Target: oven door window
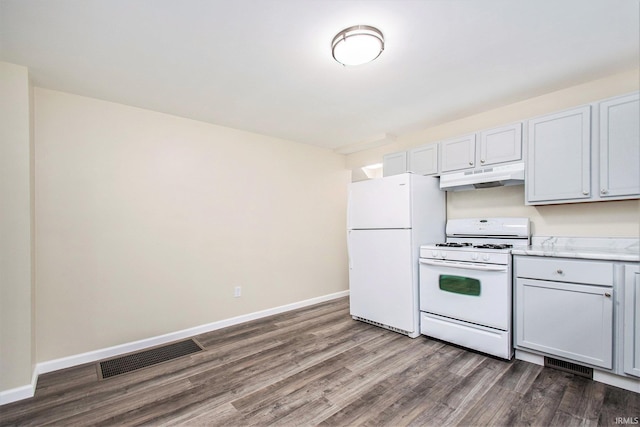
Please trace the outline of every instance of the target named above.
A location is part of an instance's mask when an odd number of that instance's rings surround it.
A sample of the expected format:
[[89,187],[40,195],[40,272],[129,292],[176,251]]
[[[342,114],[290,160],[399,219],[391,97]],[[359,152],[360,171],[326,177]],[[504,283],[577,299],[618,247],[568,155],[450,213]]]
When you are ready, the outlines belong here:
[[481,284],[479,280],[467,277],[454,275],[439,275],[439,288],[444,291],[470,296],[480,296],[481,290]]

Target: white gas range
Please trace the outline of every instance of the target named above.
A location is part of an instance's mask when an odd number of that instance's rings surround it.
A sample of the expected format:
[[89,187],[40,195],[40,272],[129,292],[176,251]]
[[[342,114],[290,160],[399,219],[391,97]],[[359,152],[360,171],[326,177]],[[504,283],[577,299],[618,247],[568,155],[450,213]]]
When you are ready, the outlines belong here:
[[511,359],[513,352],[511,329],[512,323],[512,265],[511,248],[530,245],[530,224],[528,218],[449,219],[446,226],[446,242],[420,246],[420,329],[422,334],[506,359]]

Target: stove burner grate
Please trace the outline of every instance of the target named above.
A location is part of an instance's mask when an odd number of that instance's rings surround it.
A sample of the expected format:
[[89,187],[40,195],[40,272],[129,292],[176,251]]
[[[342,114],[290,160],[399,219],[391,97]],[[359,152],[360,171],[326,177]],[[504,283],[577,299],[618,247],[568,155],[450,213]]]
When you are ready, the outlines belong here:
[[466,247],[471,246],[471,243],[460,243],[449,242],[445,243],[439,243],[434,246],[441,247],[455,247],[453,248],[462,247]]
[[511,244],[479,244],[473,246],[474,248],[485,249],[509,249],[513,247],[513,245]]

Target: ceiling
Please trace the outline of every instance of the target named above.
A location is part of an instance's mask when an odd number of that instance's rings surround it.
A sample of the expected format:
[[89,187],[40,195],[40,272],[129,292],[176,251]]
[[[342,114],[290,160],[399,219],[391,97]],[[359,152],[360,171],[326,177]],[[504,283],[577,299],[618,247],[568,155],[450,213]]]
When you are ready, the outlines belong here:
[[[0,0],[0,60],[28,66],[34,85],[148,109],[307,144],[311,144],[346,153],[410,132],[580,83],[639,67],[640,3],[634,0]],[[347,69],[331,59],[330,44],[334,35],[344,28],[359,24],[374,25],[385,34],[386,49],[375,62]]]

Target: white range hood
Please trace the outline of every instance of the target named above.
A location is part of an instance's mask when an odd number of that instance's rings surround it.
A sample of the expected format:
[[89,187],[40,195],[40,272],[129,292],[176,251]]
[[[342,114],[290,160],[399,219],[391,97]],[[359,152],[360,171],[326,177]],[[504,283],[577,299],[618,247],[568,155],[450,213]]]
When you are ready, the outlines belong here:
[[440,189],[448,191],[458,191],[514,185],[524,185],[524,162],[510,164],[484,168],[476,170],[464,171],[447,173],[440,175]]

